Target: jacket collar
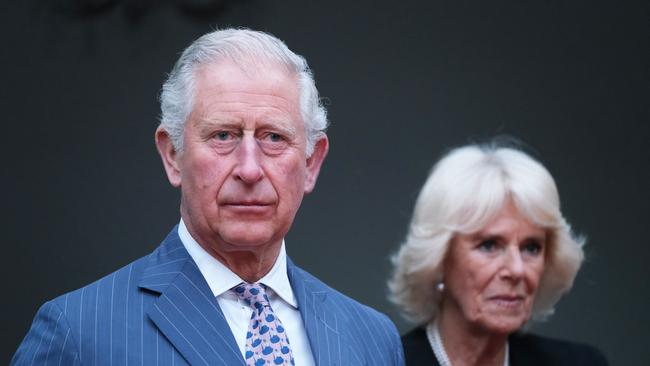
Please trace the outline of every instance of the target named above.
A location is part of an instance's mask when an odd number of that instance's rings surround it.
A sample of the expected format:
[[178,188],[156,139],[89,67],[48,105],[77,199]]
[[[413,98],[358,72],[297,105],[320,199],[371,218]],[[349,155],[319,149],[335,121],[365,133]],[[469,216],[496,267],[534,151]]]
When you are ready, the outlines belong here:
[[288,276],[298,303],[298,307],[304,323],[308,336],[312,352],[316,365],[341,365],[348,360],[350,336],[344,330],[348,323],[347,314],[343,312],[336,300],[334,291],[308,273],[298,267],[288,258],[287,263]]
[[206,281],[180,241],[175,227],[158,249],[149,256],[149,261],[139,282],[141,288],[161,294],[148,310],[149,317],[191,365],[245,365],[243,358],[222,312]]
[[[148,262],[138,283],[141,288],[161,295],[148,310],[149,317],[191,365],[245,365],[243,358],[228,324],[210,288],[196,265],[181,242],[175,227],[162,243],[148,258]],[[316,365],[341,365],[348,359],[350,339],[349,335],[343,331],[348,322],[347,317],[336,300],[333,290],[297,266],[287,256],[287,272],[309,340]]]

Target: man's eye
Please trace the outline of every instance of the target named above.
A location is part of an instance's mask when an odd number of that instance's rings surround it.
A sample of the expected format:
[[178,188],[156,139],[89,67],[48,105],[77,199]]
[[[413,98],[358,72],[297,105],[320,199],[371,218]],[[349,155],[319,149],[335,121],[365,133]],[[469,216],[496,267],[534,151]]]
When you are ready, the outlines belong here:
[[230,132],[224,131],[220,131],[215,134],[215,136],[218,140],[225,141],[226,141],[232,138],[232,134]]
[[266,154],[274,155],[278,154],[285,150],[289,145],[289,139],[284,135],[279,133],[271,132],[266,132],[261,134],[258,139],[259,145],[263,150]]
[[272,142],[279,142],[283,141],[283,137],[279,134],[275,133],[270,133],[267,135],[267,139]]
[[481,251],[488,252],[494,251],[497,247],[497,243],[495,240],[491,239],[485,239],[487,240],[483,240],[479,243],[478,247]]

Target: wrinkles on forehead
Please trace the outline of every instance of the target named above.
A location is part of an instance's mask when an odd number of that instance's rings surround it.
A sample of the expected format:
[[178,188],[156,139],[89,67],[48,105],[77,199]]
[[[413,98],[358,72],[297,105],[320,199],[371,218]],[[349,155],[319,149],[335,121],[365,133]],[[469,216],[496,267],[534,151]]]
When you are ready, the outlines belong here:
[[[284,109],[284,112],[300,114],[300,98],[299,81],[297,75],[275,67],[268,67],[251,74],[252,69],[243,69],[230,62],[220,62],[222,63],[204,65],[197,70],[194,88],[195,92],[194,110],[200,105],[206,107],[206,111],[210,111],[212,104],[218,104],[220,108],[224,108],[234,111],[244,106],[254,108],[259,106]],[[237,81],[233,83],[233,75],[241,75]],[[229,107],[228,103],[233,103]]]
[[202,115],[207,115],[218,112],[228,112],[235,113],[245,109],[249,109],[261,114],[271,115],[274,114],[288,114],[297,113],[299,110],[296,103],[282,96],[281,90],[270,89],[267,93],[253,93],[245,91],[221,91],[217,86],[209,90],[199,93],[195,107],[195,111],[201,111]]
[[299,78],[300,72],[289,65],[276,61],[265,59],[253,59],[247,56],[246,58],[236,59],[225,58],[211,62],[201,63],[195,69],[195,75],[197,79],[208,70],[217,74],[222,72],[226,73],[234,69],[252,80],[258,79],[262,77],[266,77],[270,74],[282,75],[295,80],[297,90],[299,87]]

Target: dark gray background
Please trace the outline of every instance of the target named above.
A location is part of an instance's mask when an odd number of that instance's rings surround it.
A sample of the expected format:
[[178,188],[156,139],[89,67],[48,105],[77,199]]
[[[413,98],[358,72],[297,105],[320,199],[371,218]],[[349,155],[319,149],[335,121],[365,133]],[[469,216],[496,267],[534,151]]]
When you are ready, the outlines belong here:
[[[157,100],[160,85],[181,50],[195,38],[217,26],[245,26],[273,33],[310,61],[319,89],[329,104],[331,150],[314,193],[305,200],[287,240],[289,253],[297,263],[338,289],[391,315],[402,332],[409,328],[386,299],[385,283],[390,271],[389,257],[404,236],[414,199],[433,162],[450,147],[503,134],[518,136],[555,176],[562,196],[563,210],[576,230],[589,236],[586,261],[572,292],[560,302],[555,317],[533,329],[547,335],[590,343],[602,349],[613,365],[641,365],[650,361],[650,328],[648,210],[649,106],[649,2],[561,1],[509,2],[487,1],[225,1],[222,7],[198,13],[180,11],[178,3],[202,4],[210,1],[85,0],[35,0],[0,4],[2,85],[1,92],[3,167],[3,315],[1,361],[7,362],[27,330],[37,307],[48,299],[92,281],[151,251],[178,220],[178,192],[168,184],[152,141],[159,111]],[[106,8],[80,7],[106,3]]]

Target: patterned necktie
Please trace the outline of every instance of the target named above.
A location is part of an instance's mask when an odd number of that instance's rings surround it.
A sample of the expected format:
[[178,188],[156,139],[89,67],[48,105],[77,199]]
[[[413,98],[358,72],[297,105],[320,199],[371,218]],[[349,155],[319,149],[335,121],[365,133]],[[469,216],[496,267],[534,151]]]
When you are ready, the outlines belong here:
[[246,337],[245,360],[247,366],[278,365],[295,365],[288,339],[285,330],[280,321],[275,315],[271,307],[265,291],[266,286],[256,283],[242,283],[234,288],[234,292],[247,304],[253,309]]

